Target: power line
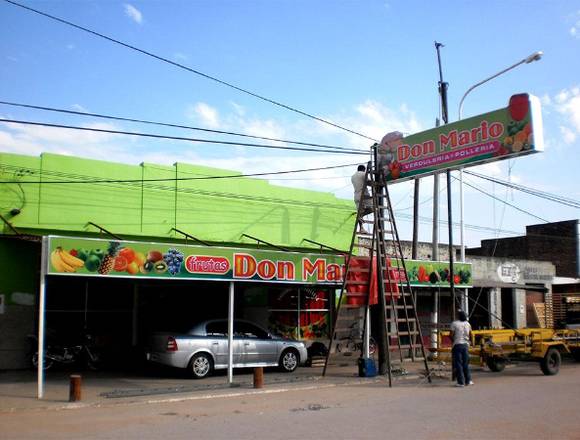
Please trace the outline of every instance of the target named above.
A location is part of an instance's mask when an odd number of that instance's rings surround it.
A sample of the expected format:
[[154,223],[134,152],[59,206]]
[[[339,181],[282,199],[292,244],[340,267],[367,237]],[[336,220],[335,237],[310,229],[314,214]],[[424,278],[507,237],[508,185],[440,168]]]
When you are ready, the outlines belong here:
[[191,177],[180,177],[149,179],[113,179],[85,180],[51,181],[0,181],[0,184],[10,184],[14,183],[23,184],[88,184],[111,183],[129,183],[152,182],[167,182],[186,181],[205,180],[226,179],[276,175],[291,174],[296,173],[317,171],[349,167],[355,166],[357,164],[346,164],[340,165],[314,168],[258,173],[217,176]]
[[168,127],[177,128],[221,134],[264,140],[300,145],[352,151],[351,148],[321,144],[287,140],[246,134],[234,132],[219,130],[197,127],[168,123],[124,117],[93,113],[69,110],[52,107],[40,106],[28,104],[0,101],[0,104],[17,107],[69,114],[83,116],[88,116],[98,118],[155,125]]
[[[244,201],[251,201],[269,203],[274,203],[284,205],[295,205],[318,208],[325,208],[342,210],[351,213],[353,208],[348,207],[346,199],[343,203],[335,203],[315,201],[314,202],[276,197],[261,196],[229,193],[220,191],[213,191],[200,188],[178,188],[174,185],[170,186],[144,182],[140,179],[134,181],[120,182],[125,188],[129,187],[137,190],[141,190],[145,188],[149,190],[166,191],[174,193],[223,198]],[[85,178],[90,176],[77,175],[59,172],[43,170],[39,170],[43,176],[60,177],[72,177]],[[118,182],[89,182],[85,181],[84,184],[100,183],[98,184],[108,187],[113,191],[119,190]],[[8,168],[21,170],[25,169],[24,167],[6,166]],[[30,183],[41,184],[45,184],[53,181],[38,181]],[[7,182],[13,184],[21,184],[26,182],[21,181]],[[175,178],[171,178],[170,181],[175,181]],[[60,181],[54,181],[54,183],[60,183]]]
[[580,201],[554,194],[537,190],[510,182],[488,176],[470,171],[465,171],[466,174],[469,174],[479,178],[499,184],[541,198],[575,208],[580,208]]
[[[474,185],[468,183],[468,182],[464,181],[464,184],[482,193],[495,200],[505,204],[521,212],[540,220],[546,223],[549,223],[549,221],[530,212],[520,208],[506,201],[500,199],[479,188]],[[460,180],[454,176],[451,176],[456,180]]]
[[63,19],[16,2],[12,0],[3,0],[6,2],[42,16],[83,31],[138,52],[145,55],[208,79],[246,94],[269,103],[312,119],[370,140],[375,142],[376,140],[359,132],[349,129],[306,112],[242,88],[213,76],[191,68],[153,53],[113,38]]
[[336,150],[330,149],[324,150],[312,148],[291,147],[259,144],[212,140],[207,139],[193,138],[174,136],[162,135],[150,133],[134,132],[95,128],[74,126],[61,124],[56,124],[16,120],[0,118],[0,122],[57,128],[61,128],[78,130],[96,132],[144,137],[159,139],[163,139],[184,141],[236,146],[240,146],[257,148],[274,149],[323,153],[348,154],[365,155],[369,153],[358,150]]

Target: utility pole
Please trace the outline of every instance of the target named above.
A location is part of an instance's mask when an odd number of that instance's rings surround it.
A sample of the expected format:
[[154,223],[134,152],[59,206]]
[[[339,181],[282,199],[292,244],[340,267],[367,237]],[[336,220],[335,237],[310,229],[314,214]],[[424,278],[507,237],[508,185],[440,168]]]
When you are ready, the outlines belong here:
[[[455,321],[456,309],[456,302],[454,276],[454,262],[453,239],[452,207],[451,188],[451,171],[447,170],[446,174],[447,180],[447,192],[448,214],[449,255],[449,273],[450,289],[452,300],[452,317]],[[441,101],[442,117],[444,125],[448,123],[448,106],[447,95],[448,83],[443,81],[442,67],[441,65],[440,48],[445,46],[443,44],[435,41],[435,47],[437,52],[440,80],[438,84],[439,86],[439,92]]]
[[415,177],[414,182],[414,194],[413,217],[413,233],[412,252],[411,259],[418,259],[418,245],[419,223],[419,199],[420,179]]

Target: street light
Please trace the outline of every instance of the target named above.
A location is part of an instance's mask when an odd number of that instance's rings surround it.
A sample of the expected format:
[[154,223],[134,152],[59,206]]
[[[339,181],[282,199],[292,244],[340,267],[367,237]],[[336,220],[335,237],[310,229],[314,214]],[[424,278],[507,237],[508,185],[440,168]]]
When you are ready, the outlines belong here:
[[[543,51],[536,51],[527,57],[499,72],[475,84],[468,89],[461,98],[458,110],[458,120],[462,120],[462,115],[463,103],[467,95],[476,88],[485,83],[519,66],[523,64],[528,64],[541,59],[543,55]],[[460,257],[461,263],[465,261],[464,227],[464,206],[463,183],[463,169],[459,169],[460,175],[459,179],[460,181]],[[463,310],[468,314],[468,304],[467,293],[466,291],[464,298]]]
[[461,120],[462,118],[462,111],[463,103],[467,95],[473,90],[479,86],[509,71],[523,64],[528,64],[540,60],[543,55],[543,51],[537,51],[525,58],[511,66],[483,80],[472,86],[466,91],[461,99],[459,106],[458,115],[458,119]]

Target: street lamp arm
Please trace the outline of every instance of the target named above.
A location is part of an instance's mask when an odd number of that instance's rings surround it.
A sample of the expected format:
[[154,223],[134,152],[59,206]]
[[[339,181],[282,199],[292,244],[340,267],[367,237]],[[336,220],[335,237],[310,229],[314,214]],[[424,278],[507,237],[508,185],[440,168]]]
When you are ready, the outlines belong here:
[[473,90],[483,84],[497,77],[518,66],[525,63],[527,59],[524,59],[513,65],[475,84],[468,89],[463,96],[460,101],[458,116],[459,120],[463,119],[462,118],[462,111],[463,103],[467,95]]
[[468,89],[461,98],[459,106],[458,115],[459,120],[463,119],[462,118],[462,113],[463,103],[467,95],[473,90],[483,84],[513,69],[517,67],[522,64],[528,64],[534,61],[540,60],[544,52],[538,51],[525,58],[514,64],[491,76],[475,84]]

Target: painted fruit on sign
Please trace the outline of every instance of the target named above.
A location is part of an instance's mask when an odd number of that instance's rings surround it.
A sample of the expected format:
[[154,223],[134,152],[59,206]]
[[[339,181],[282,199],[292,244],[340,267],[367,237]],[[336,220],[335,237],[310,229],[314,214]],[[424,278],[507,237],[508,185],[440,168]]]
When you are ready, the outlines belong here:
[[519,94],[517,95],[513,95],[510,99],[508,108],[511,118],[516,121],[520,121],[525,118],[529,110],[529,98],[527,94]]

